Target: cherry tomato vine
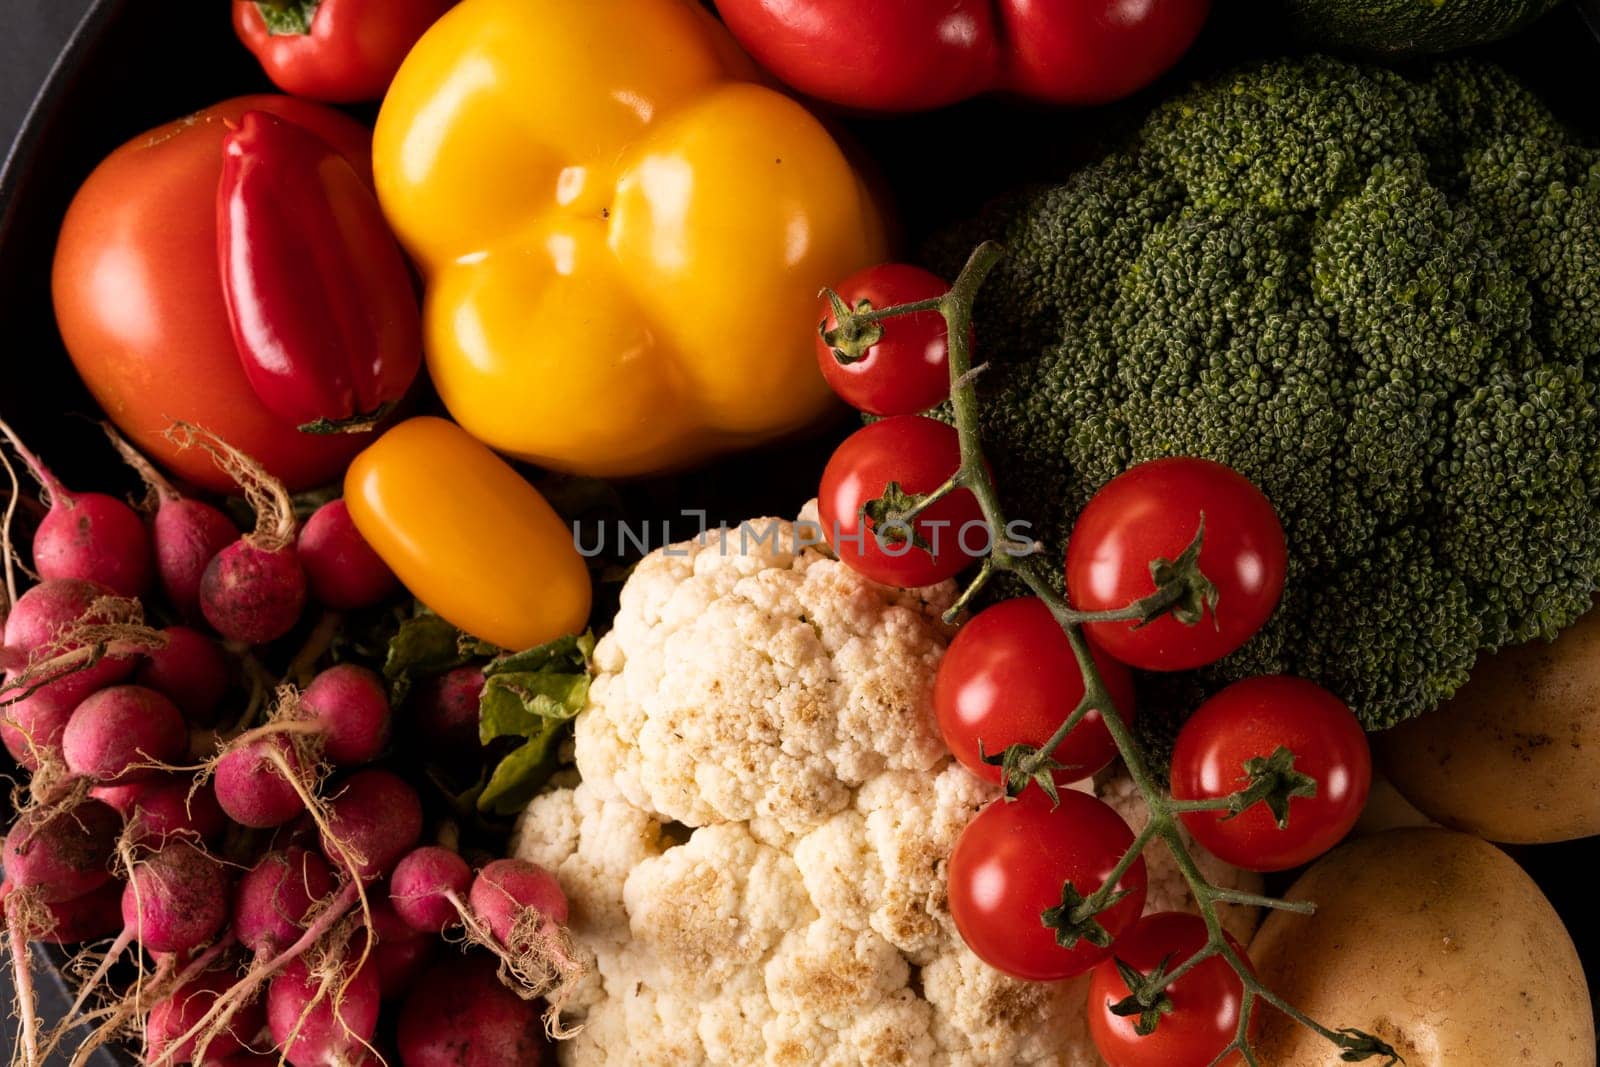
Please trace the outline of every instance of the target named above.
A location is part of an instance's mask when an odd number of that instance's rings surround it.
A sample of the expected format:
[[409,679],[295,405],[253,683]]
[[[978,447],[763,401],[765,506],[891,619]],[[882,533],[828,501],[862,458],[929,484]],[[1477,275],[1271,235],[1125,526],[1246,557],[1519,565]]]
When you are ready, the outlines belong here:
[[949,290],[941,296],[888,307],[850,306],[830,291],[826,293],[837,316],[833,328],[851,336],[872,335],[883,320],[935,309],[944,317],[948,342],[949,395],[961,458],[956,472],[930,492],[910,493],[894,483],[860,506],[859,520],[873,519],[877,527],[912,529],[925,510],[961,489],[972,494],[993,538],[979,570],[945,618],[953,622],[996,574],[1012,574],[1045,604],[1066,637],[1083,679],[1083,694],[1077,705],[1043,745],[1015,744],[989,759],[1000,764],[1008,796],[1014,798],[1031,785],[1054,797],[1051,755],[1092,710],[1097,710],[1148,810],[1148,821],[1098,888],[1083,898],[1064,885],[1062,907],[1052,909],[1046,925],[1087,939],[1106,934],[1095,918],[1123,901],[1118,885],[1157,837],[1168,848],[1194,897],[1205,928],[1204,944],[1170,970],[1163,962],[1144,973],[1122,961],[1117,971],[1129,994],[1109,1009],[1118,1016],[1138,1018],[1143,1032],[1160,1025],[1166,993],[1194,969],[1225,962],[1242,985],[1233,1037],[1211,1062],[1220,1066],[1236,1055],[1253,1067],[1261,1064],[1251,1040],[1260,1004],[1267,1004],[1337,1046],[1345,1063],[1379,1059],[1387,1067],[1401,1062],[1394,1048],[1373,1035],[1354,1028],[1330,1028],[1311,1018],[1262,984],[1238,945],[1224,931],[1217,905],[1227,904],[1310,913],[1314,904],[1288,901],[1213,885],[1201,871],[1180,829],[1183,816],[1204,812],[1239,812],[1259,804],[1285,813],[1291,796],[1305,796],[1305,775],[1293,771],[1293,753],[1283,748],[1250,772],[1245,788],[1227,796],[1177,800],[1160,787],[1083,635],[1085,626],[1113,622],[1149,623],[1172,614],[1184,622],[1197,621],[1196,609],[1215,608],[1215,591],[1197,566],[1205,536],[1203,517],[1190,545],[1177,558],[1152,569],[1158,590],[1121,608],[1091,611],[1075,609],[1056,589],[1034,543],[1021,543],[1000,533],[1014,529],[1003,510],[995,482],[983,452],[975,379],[983,367],[974,367],[971,339],[976,298],[985,280],[1004,254],[1000,244],[988,241],[976,249]]

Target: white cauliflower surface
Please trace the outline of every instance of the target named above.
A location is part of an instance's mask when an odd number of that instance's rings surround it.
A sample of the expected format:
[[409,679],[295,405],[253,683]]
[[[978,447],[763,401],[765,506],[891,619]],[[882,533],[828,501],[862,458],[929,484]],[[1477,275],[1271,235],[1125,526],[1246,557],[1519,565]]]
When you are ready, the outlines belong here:
[[[905,591],[874,585],[815,547],[799,549],[793,524],[763,520],[649,555],[628,579],[613,630],[599,642],[589,704],[576,723],[575,748],[582,784],[537,798],[519,821],[514,852],[555,871],[572,902],[572,934],[596,965],[569,1005],[568,1019],[584,1028],[558,1048],[561,1063],[575,1065],[775,1065],[903,1065],[1087,1067],[1099,1064],[1084,1019],[1084,981],[1037,985],[1002,976],[966,950],[947,911],[946,858],[963,826],[998,792],[950,759],[930,707],[933,677],[950,632],[938,618],[955,594],[951,585]],[[1150,851],[1150,911],[1189,906],[1182,881],[1159,846]],[[1144,815],[1136,789],[1114,778],[1101,792],[1138,828]],[[1211,877],[1253,889],[1253,877],[1215,864]]]

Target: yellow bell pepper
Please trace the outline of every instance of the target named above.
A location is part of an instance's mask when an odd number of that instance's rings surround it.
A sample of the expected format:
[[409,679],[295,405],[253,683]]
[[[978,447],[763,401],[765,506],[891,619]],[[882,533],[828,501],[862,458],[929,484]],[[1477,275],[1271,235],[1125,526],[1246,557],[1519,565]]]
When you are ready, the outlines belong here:
[[792,432],[817,420],[831,403],[813,356],[820,288],[886,256],[884,227],[866,185],[824,127],[796,102],[763,85],[726,33],[694,0],[463,0],[410,53],[383,104],[373,145],[377,185],[384,212],[426,275],[426,363],[449,412],[472,434],[498,450],[547,467],[596,476],[626,476],[682,467],[713,454]]
[[586,565],[576,548],[571,531],[538,491],[502,459],[449,420],[419,416],[395,425],[355,458],[343,484],[346,506],[358,531],[419,601],[461,630],[505,648],[519,651],[583,630],[591,609],[591,585]]

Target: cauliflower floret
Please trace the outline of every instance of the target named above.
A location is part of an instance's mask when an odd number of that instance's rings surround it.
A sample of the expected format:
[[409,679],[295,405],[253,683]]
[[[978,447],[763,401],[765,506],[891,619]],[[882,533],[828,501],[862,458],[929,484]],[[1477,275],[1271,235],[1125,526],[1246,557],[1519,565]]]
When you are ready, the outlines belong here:
[[795,526],[770,519],[647,556],[624,586],[616,625],[596,649],[597,676],[576,731],[576,759],[585,779],[613,788],[632,804],[691,826],[744,821],[758,838],[783,846],[849,805],[852,790],[886,770],[930,771],[946,753],[925,715],[932,678],[948,635],[938,616],[952,602],[951,586],[893,592],[866,581],[814,549],[797,551]]
[[[578,1067],[819,1067],[1092,1067],[1099,1063],[1086,1029],[1083,980],[1042,985],[1010,979],[982,963],[962,943],[948,911],[946,858],[963,827],[998,791],[950,759],[931,712],[931,682],[950,633],[939,617],[954,597],[951,585],[902,592],[870,583],[819,549],[800,547],[792,524],[764,520],[647,556],[625,586],[615,627],[599,644],[589,703],[577,722],[575,752],[582,783],[538,797],[519,820],[514,852],[554,871],[571,899],[571,932],[595,966],[568,1004],[582,1031],[559,1046],[560,1062]],[[1157,848],[1149,852],[1151,909],[1189,906],[1181,880]],[[1144,819],[1143,804],[1127,779],[1110,778],[1100,792],[1137,827]],[[1253,877],[1215,866],[1207,872],[1225,884],[1254,889]]]

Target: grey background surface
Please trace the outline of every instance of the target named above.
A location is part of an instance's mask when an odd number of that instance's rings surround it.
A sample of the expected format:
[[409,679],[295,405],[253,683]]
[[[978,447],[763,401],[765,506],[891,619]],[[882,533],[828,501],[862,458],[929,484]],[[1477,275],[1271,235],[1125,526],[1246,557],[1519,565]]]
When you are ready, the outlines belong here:
[[9,146],[34,95],[43,81],[61,47],[89,4],[89,0],[0,0],[0,90],[0,143]]

